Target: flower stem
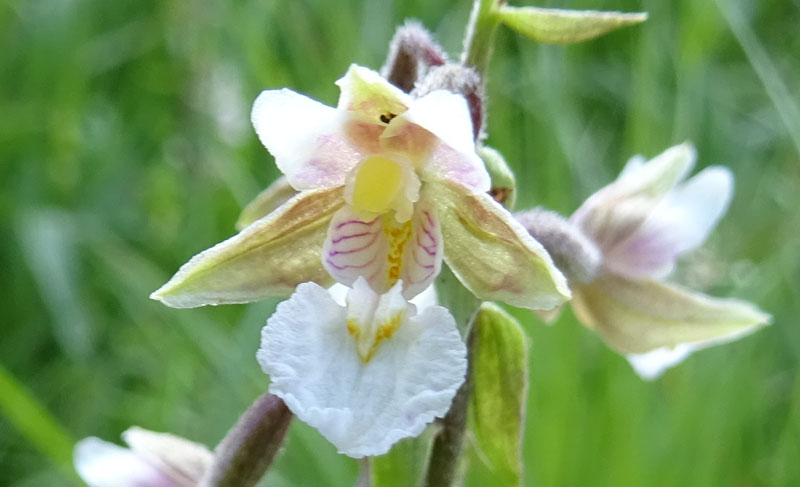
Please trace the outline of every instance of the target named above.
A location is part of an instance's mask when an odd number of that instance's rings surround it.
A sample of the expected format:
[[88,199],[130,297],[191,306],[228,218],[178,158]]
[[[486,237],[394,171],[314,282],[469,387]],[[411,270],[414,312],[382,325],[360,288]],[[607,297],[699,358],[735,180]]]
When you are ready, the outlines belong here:
[[[443,418],[440,430],[434,440],[425,483],[425,487],[448,487],[453,486],[457,477],[460,464],[460,458],[463,451],[463,439],[467,422],[467,412],[471,390],[471,367],[467,367],[467,375],[464,382],[457,392],[448,414]],[[471,352],[473,339],[472,326],[470,326],[470,332],[468,342],[468,360],[471,360]]]
[[475,0],[467,30],[461,62],[463,65],[473,67],[481,76],[484,80],[493,49],[494,36],[498,23],[497,8],[506,3],[506,0]]
[[272,462],[282,443],[293,416],[281,399],[271,394],[262,394],[243,414],[216,449],[214,462],[200,482],[200,487],[250,487],[256,485]]

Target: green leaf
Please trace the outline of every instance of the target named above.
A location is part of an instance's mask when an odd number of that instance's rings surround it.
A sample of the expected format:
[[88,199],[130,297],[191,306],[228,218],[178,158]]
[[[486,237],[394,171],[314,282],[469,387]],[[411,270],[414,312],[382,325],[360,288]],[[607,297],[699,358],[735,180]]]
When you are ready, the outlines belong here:
[[564,44],[581,42],[595,38],[618,28],[642,22],[647,19],[647,13],[630,13],[581,10],[549,9],[533,7],[516,7],[504,6],[499,9],[498,16],[504,24],[531,39],[540,43],[555,44]]
[[494,303],[483,303],[476,319],[471,352],[471,370],[473,385],[471,400],[471,426],[476,439],[480,457],[485,459],[498,481],[498,485],[509,486],[520,486],[522,476],[521,445],[527,387],[527,352],[525,336],[516,320]]
[[150,296],[174,308],[187,308],[207,305],[245,303],[271,297],[289,296],[300,282],[314,281],[321,285],[330,285],[332,280],[322,265],[320,253],[333,214],[344,204],[341,187],[302,192],[268,215],[250,225],[238,234],[195,256],[187,263],[163,286]]
[[19,383],[13,375],[0,365],[0,412],[26,438],[46,456],[65,471],[74,475],[72,468],[72,461],[73,441],[58,420],[32,395]]
[[431,433],[433,428],[427,428],[423,434],[417,437],[406,439],[395,444],[387,454],[372,458],[370,467],[371,487],[413,487],[421,484],[431,447]]

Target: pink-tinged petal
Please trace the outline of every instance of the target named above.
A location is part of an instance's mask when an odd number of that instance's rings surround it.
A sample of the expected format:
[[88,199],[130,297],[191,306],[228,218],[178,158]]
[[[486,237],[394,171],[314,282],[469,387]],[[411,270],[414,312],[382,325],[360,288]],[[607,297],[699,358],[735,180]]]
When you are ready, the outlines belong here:
[[445,179],[456,182],[476,192],[486,192],[490,187],[490,178],[482,160],[476,153],[469,110],[464,97],[445,91],[435,91],[413,102],[405,113],[399,115],[391,121],[381,137],[382,146],[388,150],[401,151],[420,161],[422,172],[430,178]]
[[466,153],[475,152],[472,125],[468,105],[463,96],[446,91],[440,90],[430,93],[414,101],[407,111],[400,114],[390,122],[383,137],[393,137],[398,129],[407,122],[418,126],[433,134],[436,138],[456,151]]
[[82,479],[91,487],[177,487],[179,486],[163,473],[130,450],[94,437],[90,437],[81,441],[75,446],[74,457],[75,468]]
[[726,167],[710,167],[673,190],[657,205],[646,219],[631,235],[609,249],[605,255],[605,265],[611,272],[631,278],[663,278],[673,270],[675,259],[678,255],[701,244],[726,210],[731,199],[733,187],[733,176]]
[[458,152],[446,145],[440,144],[433,153],[429,162],[423,169],[423,179],[432,180],[430,179],[445,180],[459,184],[473,193],[486,193],[491,187],[491,179],[480,157],[474,152],[468,153]]
[[585,233],[592,238],[604,252],[632,234],[640,226],[659,203],[691,169],[696,158],[696,152],[693,146],[687,143],[670,148],[647,162],[643,162],[641,157],[633,157],[617,180],[592,195],[571,217],[570,221],[582,228]]
[[366,221],[356,216],[348,206],[339,210],[331,222],[328,237],[323,247],[323,265],[335,280],[349,286],[353,285],[358,277],[363,277],[377,293],[387,292],[398,280],[403,280],[404,286],[403,294],[408,300],[428,287],[440,270],[443,254],[442,238],[436,208],[431,200],[423,198],[415,205],[413,217],[402,223],[397,222],[390,213]]
[[436,207],[433,201],[427,197],[423,197],[415,206],[415,211],[413,219],[413,229],[411,238],[406,245],[401,268],[401,277],[405,286],[403,295],[408,299],[419,294],[431,285],[434,279],[440,273],[443,256],[443,245],[441,228]]
[[348,286],[352,286],[358,277],[364,277],[377,292],[384,292],[389,289],[386,284],[385,273],[386,256],[388,251],[388,243],[383,232],[383,216],[378,216],[368,221],[364,221],[355,215],[349,207],[344,207],[335,214],[330,224],[327,237],[322,250],[322,262],[324,267],[335,280]]
[[334,187],[344,184],[346,174],[361,158],[361,148],[352,142],[346,131],[350,118],[348,114],[327,106],[287,89],[262,91],[254,103],[251,117],[256,133],[263,144],[275,158],[276,164],[294,188],[300,190]]
[[411,97],[390,83],[373,70],[353,64],[342,78],[336,82],[341,90],[338,109],[357,112],[368,119],[376,122],[389,119],[405,111],[412,102]]

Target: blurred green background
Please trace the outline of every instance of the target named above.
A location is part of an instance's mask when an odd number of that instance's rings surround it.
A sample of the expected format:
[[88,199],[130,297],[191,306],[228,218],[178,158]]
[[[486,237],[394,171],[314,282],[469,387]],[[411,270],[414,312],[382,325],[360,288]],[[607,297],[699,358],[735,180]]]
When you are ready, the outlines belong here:
[[[262,148],[249,125],[249,105],[261,89],[287,86],[333,105],[339,92],[333,83],[352,62],[379,68],[395,27],[407,17],[419,18],[456,58],[471,3],[385,0],[208,1],[196,0],[14,0],[0,3],[0,327],[0,486],[80,486],[71,468],[72,443],[92,434],[114,442],[129,425],[169,431],[213,446],[267,382],[254,359],[261,328],[277,301],[193,310],[170,310],[147,297],[192,255],[231,235],[239,210],[277,175],[270,155]],[[502,151],[518,173],[520,209],[541,204],[568,214],[595,190],[612,180],[631,154],[653,155],[688,138],[697,144],[701,165],[726,164],[735,172],[738,187],[730,211],[703,249],[686,257],[676,279],[712,294],[750,299],[775,316],[774,325],[736,343],[700,352],[656,382],[646,383],[567,312],[555,326],[545,327],[526,311],[514,311],[530,337],[531,378],[525,438],[526,485],[547,486],[800,486],[800,299],[800,109],[800,3],[796,0],[560,1],[548,6],[649,11],[650,21],[588,43],[565,47],[536,45],[507,30],[501,30],[491,70],[489,143]],[[269,486],[352,486],[358,467],[305,425],[294,422],[286,449],[269,476]],[[473,461],[468,485],[490,485],[491,472]]]

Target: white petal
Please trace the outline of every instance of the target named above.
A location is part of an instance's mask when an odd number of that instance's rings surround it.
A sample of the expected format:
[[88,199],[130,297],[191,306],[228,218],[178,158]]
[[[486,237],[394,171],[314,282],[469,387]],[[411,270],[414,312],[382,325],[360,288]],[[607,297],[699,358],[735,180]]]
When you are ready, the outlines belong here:
[[613,272],[631,278],[663,278],[673,269],[675,259],[678,255],[701,244],[726,210],[731,199],[733,187],[733,176],[726,167],[709,167],[672,191],[657,205],[643,223],[629,236],[608,250],[605,256],[605,265]]
[[338,282],[327,289],[329,293],[336,303],[342,306],[346,306],[346,298],[347,294],[351,289],[347,286]]
[[438,298],[435,287],[434,285],[430,285],[412,299],[409,302],[414,305],[420,313],[421,312],[430,307],[438,304]]
[[430,197],[424,196],[415,205],[412,219],[401,224],[389,215],[380,216],[368,221],[360,220],[347,206],[338,211],[332,219],[322,253],[323,265],[336,281],[351,286],[358,277],[363,277],[377,293],[387,292],[399,279],[404,282],[404,296],[410,299],[430,285],[440,270],[443,256],[442,238],[437,209]]
[[389,125],[382,137],[391,137],[402,125],[403,121],[417,125],[430,132],[441,141],[457,151],[466,153],[475,152],[472,124],[467,103],[463,96],[443,90],[438,90],[430,93],[414,101],[405,112],[397,116]]
[[678,364],[691,354],[691,350],[688,344],[682,344],[673,348],[663,347],[654,350],[643,354],[630,354],[625,356],[634,370],[642,379],[649,380],[653,380],[659,377],[668,369]]
[[213,454],[203,445],[166,433],[160,433],[146,430],[142,428],[132,427],[123,433],[123,439],[140,458],[155,466],[175,481],[177,485],[191,487],[198,483],[213,460]]
[[287,89],[262,91],[254,103],[251,118],[255,130],[263,144],[275,158],[276,164],[296,190],[302,190],[332,187],[344,184],[347,173],[361,159],[361,152],[344,133],[349,119],[347,114]]
[[[427,160],[423,162],[423,174],[440,179],[446,179],[460,183],[475,192],[487,192],[490,187],[490,178],[483,162],[476,153],[469,110],[465,99],[461,96],[439,89],[415,101],[406,112],[393,119],[381,137],[382,144],[413,153],[424,152]],[[434,136],[435,140],[429,141],[415,130],[409,130],[408,123],[422,128]],[[415,139],[415,142],[399,140],[389,144],[390,139]]]
[[390,338],[384,341],[369,362],[363,362],[357,353],[354,338],[348,333],[344,309],[337,305],[326,291],[314,284],[301,284],[291,299],[281,304],[262,332],[262,347],[258,354],[259,362],[272,379],[270,391],[283,398],[290,409],[302,420],[315,427],[343,453],[353,457],[384,454],[398,440],[420,434],[428,423],[446,413],[466,373],[466,349],[456,328],[454,320],[446,309],[436,306],[429,308],[421,315],[408,318]]
[[130,450],[94,437],[90,437],[81,441],[75,446],[74,461],[76,469],[81,478],[91,487],[172,487],[177,485],[153,466],[145,461]]
[[653,380],[658,378],[667,370],[679,364],[696,351],[716,345],[727,343],[743,337],[755,331],[755,328],[746,328],[729,334],[711,339],[689,343],[679,344],[673,348],[662,347],[643,354],[629,354],[625,356],[636,373],[645,380]]

